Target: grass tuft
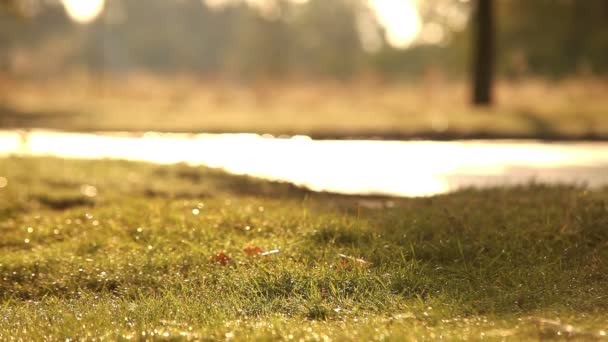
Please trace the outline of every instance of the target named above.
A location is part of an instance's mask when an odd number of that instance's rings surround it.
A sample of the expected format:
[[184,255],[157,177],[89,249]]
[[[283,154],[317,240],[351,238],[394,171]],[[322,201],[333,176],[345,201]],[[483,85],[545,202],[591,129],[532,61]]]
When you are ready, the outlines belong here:
[[[608,327],[608,191],[537,184],[481,190],[467,189],[451,194],[419,199],[394,199],[391,208],[369,208],[360,204],[373,199],[313,193],[291,186],[230,175],[201,167],[163,166],[117,161],[72,161],[44,158],[0,158],[0,175],[9,181],[0,191],[0,339],[46,340],[129,339],[264,339],[335,339],[339,340],[478,339],[484,338],[521,340],[565,336],[574,339],[600,338]],[[257,251],[279,250],[272,254],[250,253],[253,245]],[[228,262],[212,262],[222,252]]]

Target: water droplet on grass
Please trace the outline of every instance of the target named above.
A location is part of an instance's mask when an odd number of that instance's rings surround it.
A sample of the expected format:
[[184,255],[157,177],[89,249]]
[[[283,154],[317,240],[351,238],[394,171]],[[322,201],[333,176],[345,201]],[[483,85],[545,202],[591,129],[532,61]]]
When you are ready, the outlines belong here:
[[93,197],[97,196],[98,192],[98,191],[96,187],[91,185],[85,184],[86,185],[82,185],[80,189],[82,194],[88,197]]

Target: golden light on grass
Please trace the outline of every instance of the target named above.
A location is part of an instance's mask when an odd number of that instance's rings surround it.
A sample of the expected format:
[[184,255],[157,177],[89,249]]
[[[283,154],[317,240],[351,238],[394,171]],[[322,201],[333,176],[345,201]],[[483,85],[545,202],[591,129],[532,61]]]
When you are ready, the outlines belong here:
[[105,4],[105,0],[61,0],[62,3],[67,13],[71,19],[77,22],[82,23],[88,23],[96,19],[100,15],[104,8]]

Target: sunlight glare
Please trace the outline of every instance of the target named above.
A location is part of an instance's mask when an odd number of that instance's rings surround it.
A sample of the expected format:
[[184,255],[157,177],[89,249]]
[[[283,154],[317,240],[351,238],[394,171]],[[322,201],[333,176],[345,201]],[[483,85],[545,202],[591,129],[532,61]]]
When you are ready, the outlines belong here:
[[67,13],[71,19],[79,23],[88,23],[93,21],[100,15],[104,8],[105,0],[61,0],[62,3]]
[[[416,0],[368,0],[371,9],[377,18],[378,22],[386,31],[386,38],[388,43],[395,48],[405,48],[411,45],[418,37],[422,29],[422,21],[416,6]],[[222,8],[230,4],[241,2],[241,1],[259,9],[265,11],[272,7],[273,2],[266,0],[201,0],[207,5],[213,8]],[[309,0],[289,0],[294,3],[307,3]]]
[[399,1],[393,0],[370,0],[371,7],[375,12],[379,21],[386,29],[386,39],[391,46],[398,48],[405,48],[412,44],[419,34],[422,27],[421,19],[416,7],[414,0],[403,0]]
[[448,192],[463,187],[520,184],[534,180],[553,183],[579,183],[583,181],[590,186],[608,185],[608,143],[561,143],[545,144],[528,141],[500,141],[496,142],[478,141],[446,142],[418,141],[316,141],[304,136],[285,139],[266,138],[253,134],[202,134],[194,136],[185,134],[147,133],[142,137],[126,134],[108,134],[104,135],[33,131],[26,132],[17,131],[0,131],[0,155],[51,156],[81,159],[101,159],[108,158],[150,162],[163,164],[184,163],[220,168],[235,174],[243,174],[278,181],[290,182],[317,191],[327,191],[348,194],[380,194],[402,196],[426,196]]

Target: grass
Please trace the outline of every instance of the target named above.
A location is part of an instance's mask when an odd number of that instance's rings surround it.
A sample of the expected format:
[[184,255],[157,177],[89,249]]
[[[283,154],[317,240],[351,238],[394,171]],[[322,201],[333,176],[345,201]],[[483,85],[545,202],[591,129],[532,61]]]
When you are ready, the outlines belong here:
[[[216,170],[179,165],[164,166],[116,161],[77,161],[10,157],[0,161],[0,213],[0,339],[47,340],[225,340],[410,340],[461,339],[518,340],[566,338],[573,340],[601,339],[608,328],[608,190],[590,191],[577,187],[539,185],[483,190],[464,190],[448,195],[417,199],[365,198],[312,193],[287,185],[228,175]],[[279,254],[248,256],[254,249],[280,250]],[[230,260],[216,256],[222,251]]]
[[469,94],[467,84],[429,79],[411,84],[390,84],[366,81],[347,83],[323,82],[262,82],[247,84],[224,82],[197,81],[189,78],[160,79],[138,75],[118,79],[92,80],[81,77],[31,82],[5,79],[0,79],[0,128],[50,128],[80,131],[158,131],[185,132],[253,132],[280,135],[306,134],[318,138],[371,137],[398,138],[483,138],[608,139],[608,101],[604,95],[608,92],[607,81],[598,79],[576,79],[559,81],[527,80],[516,82],[500,81],[497,86],[497,105],[490,109],[476,109],[468,105]]

